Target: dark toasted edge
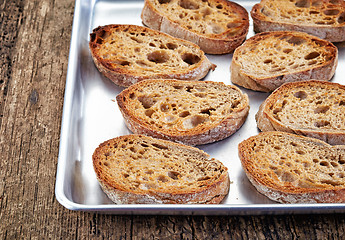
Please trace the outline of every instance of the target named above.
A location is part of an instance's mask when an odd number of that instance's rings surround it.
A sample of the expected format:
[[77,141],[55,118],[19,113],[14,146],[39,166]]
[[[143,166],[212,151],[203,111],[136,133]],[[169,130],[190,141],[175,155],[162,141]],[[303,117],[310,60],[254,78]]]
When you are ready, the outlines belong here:
[[216,161],[223,167],[223,172],[220,177],[210,184],[205,187],[200,188],[198,191],[193,190],[189,192],[182,191],[178,192],[161,191],[155,191],[137,192],[129,189],[125,189],[118,185],[115,179],[110,179],[104,176],[98,164],[99,160],[98,156],[104,147],[109,143],[116,143],[125,138],[129,139],[138,137],[143,138],[149,141],[158,141],[147,136],[134,134],[117,137],[106,141],[100,144],[95,150],[92,156],[93,166],[98,181],[102,189],[113,202],[121,204],[133,204],[138,203],[155,204],[159,203],[170,204],[174,203],[183,204],[195,204],[199,203],[212,204],[220,203],[228,194],[230,186],[230,180],[227,167],[223,165],[220,161],[214,159],[210,159],[207,153],[197,148],[181,144],[163,140],[159,140],[160,145],[161,144],[167,145],[173,148],[185,149],[187,151],[191,151],[202,155],[209,160]]
[[[108,78],[117,85],[124,87],[127,87],[145,79],[171,79],[188,80],[193,81],[200,80],[206,76],[211,69],[212,71],[216,68],[215,64],[211,63],[199,46],[191,42],[182,39],[178,39],[165,33],[154,30],[146,27],[134,25],[108,24],[108,25],[100,26],[94,29],[90,36],[89,46],[92,58],[97,68],[104,76]],[[125,28],[142,29],[140,30],[151,32],[158,35],[162,35],[167,38],[175,39],[180,42],[184,44],[197,49],[203,53],[200,61],[191,68],[187,68],[178,73],[169,73],[164,72],[160,73],[155,73],[147,76],[139,75],[125,69],[113,68],[108,62],[103,60],[98,54],[97,49],[98,44],[97,41],[100,41],[103,32],[109,31],[113,28]]]
[[291,31],[298,31],[307,33],[328,41],[333,42],[341,42],[345,41],[345,24],[342,26],[336,26],[318,25],[312,26],[314,25],[303,25],[303,23],[295,23],[297,24],[279,22],[271,20],[267,17],[260,13],[263,6],[259,3],[254,5],[250,13],[253,20],[254,32],[258,33],[262,32],[271,31],[280,31],[284,30]]
[[345,203],[345,187],[334,187],[329,189],[323,188],[324,189],[316,188],[306,188],[294,187],[290,184],[288,188],[283,188],[275,183],[270,181],[271,182],[267,183],[265,177],[258,172],[251,168],[250,161],[251,161],[248,153],[249,149],[247,145],[251,144],[249,143],[262,135],[268,135],[272,134],[289,135],[293,137],[307,140],[326,147],[330,148],[334,147],[320,140],[284,132],[280,132],[274,131],[275,132],[268,131],[270,132],[262,132],[257,135],[248,138],[239,143],[238,148],[238,154],[244,171],[248,179],[257,190],[257,191],[266,196],[272,200],[282,203]]
[[[237,49],[235,50],[232,61],[230,66],[231,76],[231,80],[233,83],[255,91],[267,92],[271,92],[285,83],[290,82],[296,82],[308,80],[331,80],[335,73],[338,63],[338,50],[336,46],[327,40],[321,39],[315,36],[304,33],[293,31],[277,31],[275,32],[263,32],[257,34],[245,41],[245,43]],[[277,34],[275,33],[286,34],[298,34],[296,35],[306,34],[306,37],[325,43],[327,47],[333,50],[332,54],[333,58],[327,61],[320,65],[308,68],[298,72],[283,74],[278,73],[269,77],[260,78],[253,76],[243,72],[240,64],[235,61],[235,57],[242,48],[246,47],[250,44],[254,44],[257,40],[264,39],[268,35]]]
[[237,47],[241,45],[246,38],[249,30],[249,16],[247,10],[240,5],[234,2],[223,0],[219,0],[220,3],[237,9],[238,13],[239,11],[243,17],[244,24],[243,25],[242,30],[239,34],[232,37],[223,38],[221,37],[227,35],[228,31],[221,34],[214,34],[214,36],[210,37],[197,33],[188,29],[184,28],[175,22],[168,19],[168,17],[162,14],[152,5],[150,1],[146,0],[141,14],[141,18],[143,22],[143,24],[147,26],[156,30],[164,32],[173,36],[187,40],[192,42],[198,45],[205,53],[210,54],[224,54],[233,52]]
[[298,88],[303,85],[318,85],[337,86],[345,92],[345,86],[338,83],[328,82],[329,81],[308,80],[310,81],[305,81],[289,83],[284,84],[278,88],[269,96],[266,99],[260,106],[258,111],[255,116],[258,128],[262,131],[281,131],[301,135],[318,139],[328,143],[332,145],[345,145],[345,131],[332,131],[330,130],[326,131],[310,129],[302,128],[293,128],[285,125],[280,121],[273,117],[267,110],[271,105],[278,100],[287,88]]
[[[145,80],[126,89],[116,96],[117,103],[125,121],[126,126],[135,134],[141,134],[157,138],[171,141],[181,143],[192,146],[205,144],[219,141],[228,137],[235,133],[244,123],[249,113],[249,109],[250,109],[248,96],[237,87],[232,85],[227,85],[225,86],[233,88],[242,94],[243,98],[246,103],[244,107],[235,111],[218,123],[214,123],[200,129],[193,129],[189,131],[181,132],[177,132],[174,134],[168,133],[161,130],[154,130],[151,125],[146,124],[136,118],[127,107],[124,98],[128,97],[130,93],[144,85],[153,81],[175,82],[177,80],[154,80]],[[203,81],[202,84],[206,83],[222,85],[225,83],[208,81]],[[192,82],[190,84],[198,85],[198,82]]]

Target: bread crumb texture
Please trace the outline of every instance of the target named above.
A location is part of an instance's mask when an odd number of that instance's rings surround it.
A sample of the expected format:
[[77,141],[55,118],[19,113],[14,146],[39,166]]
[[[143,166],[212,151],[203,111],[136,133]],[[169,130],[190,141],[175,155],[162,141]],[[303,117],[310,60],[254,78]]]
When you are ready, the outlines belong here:
[[345,187],[345,150],[344,146],[333,146],[316,139],[296,135],[287,133],[275,132],[263,132],[244,141],[239,145],[239,153],[242,164],[248,177],[261,193],[268,195],[271,199],[282,202],[344,202],[345,200],[343,192]]
[[276,90],[268,99],[268,103],[263,111],[276,120],[293,129],[310,129],[320,131],[340,132],[345,133],[345,86],[338,84],[326,82],[310,81],[288,84],[287,84]]
[[109,25],[95,29],[90,36],[90,47],[101,63],[109,69],[113,69],[114,71],[126,73],[129,72],[133,75],[143,77],[161,73],[172,74],[179,74],[184,72],[188,72],[200,65],[199,63],[205,58],[204,53],[194,44],[181,40],[172,37],[144,27],[129,25]]
[[255,14],[262,14],[265,18],[275,22],[288,23],[297,25],[322,26],[330,26],[339,27],[345,25],[345,2],[342,0],[264,0],[258,5],[261,6],[253,9],[258,12]]
[[[225,179],[223,175],[227,175],[227,168],[220,162],[214,159],[210,159],[208,154],[196,148],[140,135],[127,135],[106,141],[97,148],[93,155],[93,162],[95,171],[100,182],[106,186],[105,189],[112,189],[140,195],[151,195],[151,197],[159,197],[156,193],[164,193],[169,194],[172,201],[171,195],[184,194],[201,192],[215,184]],[[213,196],[205,196],[205,199],[221,195],[226,195],[223,188],[221,193],[215,192]]]
[[190,31],[210,37],[215,37],[227,39],[236,36],[243,35],[243,33],[247,31],[246,27],[248,20],[246,11],[234,3],[225,1],[212,1],[204,0],[200,1],[190,0],[152,0],[151,2],[161,15],[166,16],[173,22]]
[[[186,134],[191,132],[204,131],[220,124],[221,121],[233,114],[237,117],[235,113],[240,112],[248,112],[248,98],[237,87],[214,82],[194,82],[167,80],[162,81],[146,81],[127,89],[116,98],[123,102],[124,106],[131,116],[141,123],[146,125],[158,131],[162,131],[174,135]],[[246,116],[246,113],[242,113],[240,117]]]
[[275,32],[258,34],[246,41],[243,45],[236,49],[234,56],[235,60],[241,67],[241,71],[255,79],[256,78],[266,78],[275,76],[300,72],[328,64],[337,57],[337,50],[335,46],[329,42],[304,33],[292,32],[287,31],[285,32]]

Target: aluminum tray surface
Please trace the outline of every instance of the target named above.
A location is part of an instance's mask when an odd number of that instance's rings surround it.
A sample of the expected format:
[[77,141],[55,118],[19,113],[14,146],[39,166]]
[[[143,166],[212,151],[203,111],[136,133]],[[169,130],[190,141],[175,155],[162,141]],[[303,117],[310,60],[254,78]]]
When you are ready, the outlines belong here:
[[[257,192],[247,179],[240,163],[237,147],[238,143],[247,138],[258,133],[254,117],[259,106],[268,94],[253,91],[241,88],[243,92],[248,94],[250,101],[250,112],[246,121],[240,130],[232,136],[226,139],[215,143],[199,146],[203,150],[215,158],[221,161],[228,167],[231,180],[230,191],[228,196],[222,204],[216,205],[165,205],[161,204],[153,205],[117,205],[111,202],[103,192],[98,183],[92,165],[92,153],[97,146],[104,141],[118,136],[132,133],[126,127],[120,112],[115,101],[115,97],[123,88],[117,86],[99,73],[93,62],[88,48],[89,34],[95,27],[108,24],[131,24],[142,25],[140,17],[143,1],[113,1],[77,0],[75,4],[75,10],[72,33],[65,94],[55,192],[57,200],[65,207],[72,210],[91,211],[118,214],[188,214],[235,215],[306,213],[319,213],[344,212],[345,204],[280,204],[272,201]],[[225,55],[208,55],[209,59],[218,66],[216,70],[208,74],[205,80],[218,81],[231,85],[229,68],[233,54]],[[339,49],[339,61],[335,76],[332,81],[345,84],[345,70],[344,43],[336,45]],[[236,1],[249,11],[256,2],[255,1]],[[253,27],[251,22],[248,37],[253,36]]]

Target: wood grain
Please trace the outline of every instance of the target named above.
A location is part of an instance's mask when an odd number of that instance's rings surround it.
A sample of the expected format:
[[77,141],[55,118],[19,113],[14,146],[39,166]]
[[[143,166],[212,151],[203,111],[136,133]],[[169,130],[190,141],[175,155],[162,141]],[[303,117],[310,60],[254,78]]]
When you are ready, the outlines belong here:
[[70,0],[15,1],[5,0],[0,3],[0,113],[0,239],[174,239],[344,239],[345,223],[343,214],[311,215],[253,216],[120,216],[70,211],[61,206],[55,199],[54,190],[63,100],[74,6],[74,1]]

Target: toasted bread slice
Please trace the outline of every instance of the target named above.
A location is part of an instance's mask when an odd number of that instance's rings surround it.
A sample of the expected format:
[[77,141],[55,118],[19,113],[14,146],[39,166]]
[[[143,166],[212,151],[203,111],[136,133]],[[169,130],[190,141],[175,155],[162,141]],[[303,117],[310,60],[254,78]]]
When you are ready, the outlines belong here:
[[116,98],[120,109],[127,125],[130,130],[135,133],[148,135],[155,137],[191,145],[205,144],[223,139],[231,135],[241,127],[247,117],[249,109],[249,101],[247,95],[242,93],[240,89],[235,86],[227,85],[218,82],[204,81],[197,82],[172,80],[145,80],[134,85],[122,91]]
[[126,87],[144,79],[168,79],[199,80],[206,76],[209,71],[214,69],[215,65],[211,63],[197,45],[190,42],[175,38],[168,35],[145,27],[132,25],[106,25],[94,29],[90,36],[90,41],[89,45],[92,57],[98,69],[102,73],[116,84],[122,86]]
[[263,131],[283,131],[317,138],[332,144],[345,144],[345,86],[335,83],[320,81],[306,81],[302,82],[288,83],[277,89],[262,103],[256,116],[258,128]]
[[248,32],[249,24],[249,19],[247,11],[241,5],[225,0],[209,0],[205,1],[187,0],[145,0],[144,7],[141,16],[143,23],[149,27],[195,43],[206,53],[213,54],[219,54],[230,53],[244,41]]
[[260,0],[262,1],[254,6],[251,11],[251,16],[253,20],[254,28],[254,32],[277,31],[288,30],[305,32],[323,39],[333,42],[340,42],[345,41],[345,2],[342,0],[293,0],[289,1],[285,0]]
[[231,64],[231,82],[252,90],[267,92],[273,91],[284,83],[314,79],[317,80],[329,80],[334,76],[338,61],[338,50],[332,43],[302,32],[282,31],[278,32],[267,32],[258,34],[245,41],[244,44],[235,50]]
[[320,140],[283,132],[273,132],[263,132],[244,141],[239,144],[239,156],[246,174],[251,183],[255,186],[258,191],[273,200],[283,203],[345,203],[345,146],[341,145],[333,146],[326,143]]
[[102,188],[109,198],[116,203],[130,204],[141,203],[153,204],[160,203],[169,204],[220,203],[228,193],[230,181],[227,169],[220,161],[213,159],[205,152],[196,148],[168,141],[156,139],[142,135],[128,135],[115,138],[102,143],[95,151],[93,155],[93,165],[98,180]]

